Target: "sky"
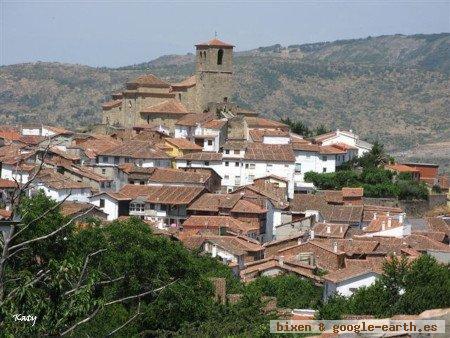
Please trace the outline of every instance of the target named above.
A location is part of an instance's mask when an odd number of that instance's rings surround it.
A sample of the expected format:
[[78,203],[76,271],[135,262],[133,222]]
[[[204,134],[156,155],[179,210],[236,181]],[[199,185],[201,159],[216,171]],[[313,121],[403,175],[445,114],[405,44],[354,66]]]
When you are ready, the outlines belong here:
[[22,1],[0,0],[1,21],[0,30],[0,65],[40,61],[53,61],[110,67],[123,66],[148,61],[166,54],[184,54],[194,51],[194,44],[206,41],[217,35],[221,40],[233,43],[238,51],[276,44],[286,45],[393,34],[406,34],[450,32],[450,0],[444,1],[262,1],[125,1],[110,0],[78,1],[55,0],[41,1]]

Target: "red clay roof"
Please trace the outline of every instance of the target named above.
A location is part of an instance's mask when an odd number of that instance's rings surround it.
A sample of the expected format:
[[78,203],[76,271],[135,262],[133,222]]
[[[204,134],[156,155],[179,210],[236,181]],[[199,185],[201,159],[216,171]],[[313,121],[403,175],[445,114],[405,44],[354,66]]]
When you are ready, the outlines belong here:
[[209,121],[202,123],[202,127],[208,129],[220,129],[228,122],[224,120],[214,119]]
[[204,191],[204,187],[193,187],[171,186],[163,186],[161,187],[154,187],[158,189],[153,189],[147,197],[147,201],[151,203],[167,204],[176,205],[185,205],[189,204]]
[[215,116],[214,113],[193,113],[191,114],[187,114],[182,117],[175,123],[176,125],[185,126],[195,126],[199,124],[203,123],[207,121],[213,120]]
[[364,191],[364,189],[362,188],[351,188],[346,187],[342,188],[342,195],[344,198],[349,197],[363,197]]
[[169,157],[165,152],[158,148],[153,146],[151,143],[145,141],[135,140],[129,140],[115,147],[107,149],[108,150],[98,152],[99,155],[114,156],[118,156],[134,158],[141,159],[168,159]]
[[290,136],[289,132],[283,130],[263,129],[253,129],[249,131],[250,136],[254,143],[255,142],[263,142],[264,137],[284,137],[289,138]]
[[196,47],[219,47],[228,48],[232,48],[235,46],[222,41],[216,38],[213,39],[209,40],[209,41],[197,44],[196,43]]
[[57,172],[52,169],[42,169],[39,173],[37,177],[38,181],[42,182],[46,186],[56,190],[67,189],[90,189],[90,186],[88,184],[81,182],[77,182],[69,179],[65,176]]
[[141,113],[146,114],[167,114],[182,115],[187,114],[189,113],[187,109],[178,101],[174,99],[170,99],[154,105],[153,106],[147,107],[141,110]]
[[140,196],[147,196],[152,192],[156,191],[159,187],[141,185],[127,184],[122,187],[118,192],[123,198],[127,197],[130,199],[134,199]]
[[199,228],[220,228],[225,227],[229,229],[238,233],[247,233],[251,231],[259,230],[259,225],[252,225],[248,223],[243,222],[230,216],[212,216],[195,215],[191,216],[183,222],[183,228],[190,228],[194,227]]
[[221,161],[222,159],[222,155],[221,153],[211,152],[195,152],[187,154],[178,157],[176,158],[182,160],[199,161]]
[[154,75],[152,74],[146,74],[148,75],[143,75],[136,78],[127,83],[127,84],[141,86],[159,88],[169,88],[170,84],[160,79]]
[[165,141],[179,149],[184,150],[193,150],[200,151],[204,148],[186,139],[182,138],[166,138]]
[[16,182],[12,180],[11,180],[0,178],[0,189],[17,188],[18,186]]
[[184,88],[188,88],[192,87],[196,85],[196,77],[197,76],[193,75],[189,77],[180,82],[176,83],[175,83],[171,85],[173,89]]
[[344,238],[349,227],[349,225],[347,224],[325,223],[316,223],[313,228],[315,235],[315,236],[319,237],[334,238]]
[[239,213],[259,214],[263,214],[267,212],[267,209],[263,208],[257,204],[251,202],[243,199],[240,199],[235,205],[230,212]]
[[295,162],[295,156],[292,149],[293,148],[289,145],[267,144],[257,143],[250,143],[247,148],[245,152],[244,158],[247,160],[263,161],[276,162]]
[[204,194],[189,206],[188,210],[197,211],[204,211],[219,212],[219,209],[232,209],[236,204],[243,196],[231,194],[219,194],[207,193]]
[[385,166],[387,170],[388,169],[393,170],[398,172],[415,173],[419,173],[420,171],[403,164],[391,164]]

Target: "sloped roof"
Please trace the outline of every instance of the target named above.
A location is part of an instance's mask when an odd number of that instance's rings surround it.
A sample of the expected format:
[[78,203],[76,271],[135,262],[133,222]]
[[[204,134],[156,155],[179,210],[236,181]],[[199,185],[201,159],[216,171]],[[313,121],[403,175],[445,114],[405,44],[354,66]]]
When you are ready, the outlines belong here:
[[228,48],[232,48],[235,46],[228,43],[222,41],[216,38],[210,40],[209,41],[197,44],[196,43],[196,47],[219,47]]
[[176,125],[185,126],[195,126],[198,124],[200,124],[214,119],[215,115],[214,113],[209,112],[207,113],[193,113],[187,114],[183,116],[175,123]]
[[250,136],[254,143],[255,142],[263,142],[264,137],[282,137],[289,138],[290,136],[289,132],[287,131],[282,130],[264,129],[253,129],[249,131]]
[[99,209],[99,208],[94,206],[93,204],[87,203],[75,202],[69,201],[65,201],[61,204],[60,208],[61,212],[64,216],[72,216],[78,213],[87,211],[88,210],[92,208],[98,211],[104,212]]
[[37,180],[41,182],[46,186],[56,190],[67,189],[86,189],[91,187],[87,184],[82,182],[77,182],[69,179],[65,176],[57,172],[52,169],[42,169],[37,176]]
[[227,122],[226,120],[214,119],[203,123],[202,122],[202,127],[206,129],[221,129]]
[[159,88],[169,88],[170,84],[164,81],[152,74],[146,74],[148,75],[143,75],[136,78],[127,83],[127,84],[141,86]]
[[205,211],[218,212],[220,208],[227,209],[232,209],[241,198],[243,196],[231,194],[219,194],[207,193],[204,194],[189,206],[187,210],[196,211]]
[[266,144],[258,143],[250,143],[247,147],[244,157],[247,160],[263,161],[276,162],[295,162],[295,156],[292,149],[291,145]]
[[315,236],[319,237],[334,238],[344,238],[349,227],[349,225],[347,224],[324,223],[323,223],[316,223],[313,228],[315,235]]
[[182,138],[166,138],[165,141],[174,146],[177,148],[184,150],[193,150],[200,151],[204,148],[186,139]]
[[207,171],[201,172],[191,172],[177,169],[165,168],[152,168],[154,169],[149,175],[148,180],[151,181],[165,183],[186,183],[205,184],[211,176],[211,172]]
[[0,189],[11,189],[18,188],[18,184],[15,181],[2,178],[0,178]]
[[127,184],[121,188],[118,192],[122,197],[126,197],[130,199],[134,199],[140,196],[147,196],[151,193],[157,190],[159,187],[141,185]]
[[197,76],[193,75],[189,77],[181,81],[182,82],[175,83],[171,85],[173,89],[182,88],[188,88],[192,87],[196,85],[196,77]]
[[191,227],[212,228],[220,228],[225,227],[229,229],[238,233],[242,232],[245,233],[252,231],[259,230],[259,225],[250,224],[239,220],[230,216],[223,216],[219,215],[215,216],[207,215],[209,216],[197,215],[193,215],[186,219],[183,223],[183,227],[187,228]]
[[118,156],[134,158],[141,159],[168,159],[169,157],[165,152],[149,143],[149,142],[137,140],[128,140],[115,147],[102,151],[97,152],[99,155],[114,156]]
[[174,99],[170,99],[160,103],[147,107],[141,110],[140,113],[145,114],[163,114],[182,115],[187,114],[189,113],[185,106],[180,102]]
[[342,194],[344,198],[347,197],[362,197],[364,193],[364,189],[362,188],[353,188],[346,187],[342,188]]
[[267,212],[267,209],[263,208],[257,204],[243,199],[240,199],[235,205],[232,209],[231,212],[240,213],[259,214],[263,214]]
[[161,187],[157,187],[149,193],[147,197],[147,201],[151,203],[167,204],[176,205],[185,205],[189,204],[204,191],[204,187],[193,187],[171,186],[163,186]]
[[182,156],[177,157],[177,159],[183,160],[202,161],[221,161],[222,159],[222,155],[221,153],[211,152],[192,152],[194,153],[189,153]]
[[336,283],[342,282],[356,277],[363,276],[369,274],[373,274],[380,275],[380,272],[375,270],[370,267],[356,266],[352,266],[333,271],[323,276],[324,279],[331,282]]

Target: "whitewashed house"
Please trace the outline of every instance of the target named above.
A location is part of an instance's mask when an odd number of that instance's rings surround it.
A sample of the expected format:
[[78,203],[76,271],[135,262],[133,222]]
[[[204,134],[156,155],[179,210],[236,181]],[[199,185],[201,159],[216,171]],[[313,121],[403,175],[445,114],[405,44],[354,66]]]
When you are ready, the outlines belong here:
[[405,218],[406,213],[402,213],[395,215],[389,215],[389,212],[385,215],[378,215],[375,212],[373,218],[367,226],[363,228],[364,233],[360,236],[369,237],[392,237],[403,238],[411,234],[411,225]]
[[337,148],[329,146],[321,146],[304,142],[295,142],[291,144],[295,155],[295,168],[294,181],[296,190],[309,190],[313,188],[313,184],[305,182],[304,178],[304,174],[311,171],[319,173],[330,173],[335,172],[337,163],[336,162],[337,156],[345,156],[346,152]]
[[31,194],[38,190],[44,191],[45,195],[59,202],[64,200],[82,202],[88,202],[92,194],[91,188],[87,183],[73,181],[52,169],[43,169],[38,174],[36,178],[32,183],[33,187],[30,191]]
[[336,131],[320,135],[315,137],[313,141],[317,144],[327,146],[325,145],[344,144],[348,146],[355,147],[357,148],[358,157],[362,155],[371,150],[373,145],[365,141],[360,139],[358,135],[351,130],[347,131],[342,131],[338,129]]
[[116,220],[120,216],[129,216],[129,205],[131,198],[123,194],[109,191],[105,191],[94,195],[90,197],[90,203],[96,206],[100,209],[107,214],[107,220],[110,221]]

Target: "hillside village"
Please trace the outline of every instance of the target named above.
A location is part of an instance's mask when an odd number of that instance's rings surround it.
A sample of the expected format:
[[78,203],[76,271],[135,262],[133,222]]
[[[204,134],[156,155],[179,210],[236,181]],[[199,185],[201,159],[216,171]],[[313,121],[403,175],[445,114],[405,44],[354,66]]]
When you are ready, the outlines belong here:
[[[336,130],[320,135],[308,137],[294,133],[288,124],[262,117],[256,112],[242,108],[231,100],[233,83],[233,45],[215,39],[196,45],[196,73],[178,83],[169,84],[151,73],[126,82],[123,90],[112,94],[111,100],[102,104],[102,122],[83,134],[60,127],[41,125],[0,126],[1,191],[3,208],[0,213],[2,219],[7,220],[11,216],[10,203],[15,191],[25,185],[30,186],[26,193],[33,195],[39,190],[60,203],[63,214],[99,218],[103,224],[133,216],[142,219],[157,233],[182,242],[187,248],[215,256],[231,268],[235,276],[247,283],[260,276],[272,276],[283,273],[293,274],[324,286],[324,300],[337,291],[347,297],[360,287],[371,285],[382,272],[382,261],[390,255],[405,256],[413,260],[426,252],[442,263],[450,263],[450,215],[445,211],[430,216],[413,214],[400,205],[389,204],[382,198],[366,198],[363,187],[347,186],[337,190],[321,190],[305,177],[306,173],[334,173],[343,165],[369,154],[374,146],[353,130]],[[438,186],[444,207],[449,189],[449,178],[439,175],[437,165],[424,163],[386,163],[383,168],[398,175],[407,173],[413,181],[424,182],[430,191]]]

